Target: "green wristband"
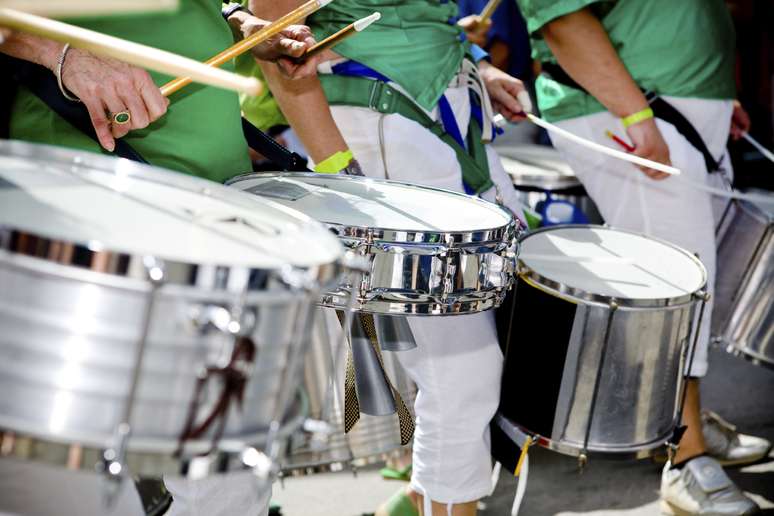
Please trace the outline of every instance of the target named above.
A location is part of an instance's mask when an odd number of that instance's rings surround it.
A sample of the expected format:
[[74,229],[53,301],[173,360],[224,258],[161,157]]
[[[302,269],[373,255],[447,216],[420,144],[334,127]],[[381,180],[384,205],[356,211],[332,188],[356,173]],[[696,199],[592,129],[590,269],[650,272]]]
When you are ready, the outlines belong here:
[[332,174],[338,173],[346,168],[354,158],[353,154],[351,150],[339,151],[319,163],[315,167],[315,171],[319,173]]
[[623,118],[621,120],[624,127],[627,128],[635,124],[654,117],[654,113],[651,107],[647,107],[647,108]]

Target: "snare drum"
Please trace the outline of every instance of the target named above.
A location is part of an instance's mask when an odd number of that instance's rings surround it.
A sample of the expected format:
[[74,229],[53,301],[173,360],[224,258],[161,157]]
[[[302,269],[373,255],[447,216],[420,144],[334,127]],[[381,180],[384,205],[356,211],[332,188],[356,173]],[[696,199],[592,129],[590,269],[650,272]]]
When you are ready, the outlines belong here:
[[359,284],[344,285],[338,290],[324,295],[322,305],[335,308],[346,308],[352,291],[356,294],[355,309],[364,312],[399,315],[434,315],[475,313],[498,306],[512,283],[518,226],[511,214],[495,204],[462,194],[404,183],[359,177],[296,173],[278,174],[241,175],[230,182],[235,188],[276,201],[325,223],[346,246],[369,260],[369,271]]
[[716,340],[723,344],[729,352],[743,356],[759,364],[774,368],[774,205],[762,206],[743,201],[732,203],[719,229],[718,240],[718,260],[715,301],[713,315],[713,334]]
[[542,225],[547,226],[562,223],[577,222],[597,224],[604,222],[597,208],[570,167],[561,157],[556,149],[548,146],[523,144],[518,146],[496,147],[504,168],[511,178],[520,200],[543,217]]
[[518,280],[513,301],[506,302],[498,313],[499,332],[506,351],[500,412],[519,435],[534,437],[539,445],[570,455],[585,457],[593,453],[644,456],[665,443],[675,430],[683,375],[687,369],[689,341],[695,327],[694,317],[703,304],[707,272],[698,259],[676,246],[635,233],[596,226],[566,226],[539,230],[522,239]]
[[270,424],[285,418],[300,382],[299,361],[320,288],[338,282],[338,263],[344,248],[325,228],[304,215],[211,182],[113,158],[17,142],[0,142],[0,393],[0,454],[89,469],[100,463],[107,475],[124,474],[127,464],[134,475],[197,474],[255,465],[259,452],[250,446],[266,441]]

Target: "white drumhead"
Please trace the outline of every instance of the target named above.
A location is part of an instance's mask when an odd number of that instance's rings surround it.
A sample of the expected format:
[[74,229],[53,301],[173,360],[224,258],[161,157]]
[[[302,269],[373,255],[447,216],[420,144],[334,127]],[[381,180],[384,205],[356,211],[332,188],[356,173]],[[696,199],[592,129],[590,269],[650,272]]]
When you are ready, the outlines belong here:
[[375,228],[422,232],[466,232],[499,228],[508,225],[512,219],[508,213],[494,204],[462,194],[414,185],[355,177],[331,176],[309,174],[299,175],[290,176],[250,176],[233,184],[237,188],[267,197],[306,214],[315,219],[328,223],[346,226]]
[[578,226],[543,230],[528,236],[522,241],[520,261],[538,275],[561,285],[595,295],[621,299],[670,299],[691,294],[701,289],[706,282],[706,271],[699,262],[680,248],[633,233],[600,227]]
[[200,265],[245,266],[256,268],[277,268],[283,265],[310,266],[334,262],[342,251],[340,243],[324,227],[301,214],[214,183],[121,160],[49,147],[7,142],[0,145],[0,226],[31,233],[48,238],[86,245],[93,249],[137,255],[150,255],[167,260]]

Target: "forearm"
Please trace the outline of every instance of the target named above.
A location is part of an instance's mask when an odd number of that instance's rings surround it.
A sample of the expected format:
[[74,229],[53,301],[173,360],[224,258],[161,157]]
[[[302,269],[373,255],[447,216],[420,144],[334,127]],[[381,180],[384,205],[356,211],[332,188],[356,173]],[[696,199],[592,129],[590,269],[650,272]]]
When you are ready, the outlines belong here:
[[643,94],[621,61],[600,21],[587,8],[556,19],[544,26],[541,33],[552,52],[565,72],[603,104],[610,112],[619,117],[625,117],[647,108],[648,104]]
[[[259,62],[268,84],[285,117],[303,143],[312,159],[318,163],[339,151],[345,151],[348,147],[336,125],[319,81],[316,76],[303,79],[291,80],[284,76],[276,64]],[[279,18],[304,3],[298,0],[250,0],[250,7],[253,12],[262,17],[271,20]]]
[[56,67],[57,62],[63,47],[62,43],[32,35],[17,32],[13,32],[0,47],[0,52],[13,57],[32,62],[36,64],[41,65],[53,71]]
[[260,62],[265,77],[273,94],[285,117],[303,143],[312,159],[317,163],[322,161],[339,151],[345,151],[348,147],[334,120],[318,78],[314,77],[297,80],[290,80],[283,76],[277,66],[271,63]]

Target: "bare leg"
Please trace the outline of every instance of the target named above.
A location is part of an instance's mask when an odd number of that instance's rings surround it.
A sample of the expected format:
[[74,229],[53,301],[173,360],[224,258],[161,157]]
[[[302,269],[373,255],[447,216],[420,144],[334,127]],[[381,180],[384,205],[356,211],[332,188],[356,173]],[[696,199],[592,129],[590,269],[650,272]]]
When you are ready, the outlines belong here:
[[423,510],[424,508],[424,500],[422,496],[415,493],[418,508],[421,516],[447,516],[450,514],[454,516],[476,516],[477,512],[477,501],[460,504],[456,504],[452,506],[451,513],[448,512],[447,508],[447,504],[432,502],[432,515],[425,515]]
[[690,379],[687,383],[687,388],[686,399],[683,414],[683,424],[687,426],[687,430],[681,440],[678,451],[674,459],[674,463],[680,463],[706,452],[706,447],[702,430],[699,383],[699,379]]

